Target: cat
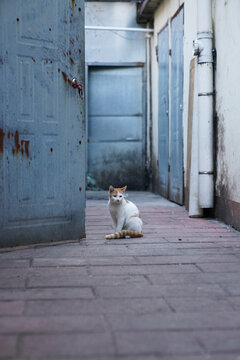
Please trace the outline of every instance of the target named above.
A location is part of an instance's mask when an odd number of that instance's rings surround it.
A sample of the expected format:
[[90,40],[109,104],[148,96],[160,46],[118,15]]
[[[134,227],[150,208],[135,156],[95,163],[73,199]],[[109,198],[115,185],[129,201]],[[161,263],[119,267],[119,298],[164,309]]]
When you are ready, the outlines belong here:
[[105,239],[112,239],[130,237],[143,237],[142,228],[142,222],[140,213],[136,205],[130,201],[129,201],[124,197],[127,186],[120,188],[115,188],[110,184],[109,191],[109,200],[108,205],[109,209],[114,225],[115,229],[115,233],[111,234],[105,236]]

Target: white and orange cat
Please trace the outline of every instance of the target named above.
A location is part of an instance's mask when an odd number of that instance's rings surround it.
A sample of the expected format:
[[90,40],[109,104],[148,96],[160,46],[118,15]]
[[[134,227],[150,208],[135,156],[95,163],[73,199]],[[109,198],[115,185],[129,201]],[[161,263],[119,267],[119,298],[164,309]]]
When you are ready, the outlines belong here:
[[104,236],[107,240],[112,239],[130,237],[143,237],[142,228],[142,222],[140,213],[136,205],[128,200],[124,197],[127,186],[120,188],[115,188],[110,184],[109,191],[109,200],[108,205],[109,209],[114,225],[115,229],[115,233]]

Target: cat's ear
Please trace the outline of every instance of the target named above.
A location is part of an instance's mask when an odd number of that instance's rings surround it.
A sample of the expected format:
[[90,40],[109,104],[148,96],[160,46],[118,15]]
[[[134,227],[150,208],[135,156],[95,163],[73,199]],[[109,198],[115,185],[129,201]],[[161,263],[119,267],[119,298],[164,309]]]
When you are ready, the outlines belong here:
[[127,188],[127,186],[125,186],[120,190],[125,191]]
[[114,188],[111,184],[109,187],[109,191],[110,193],[114,191]]

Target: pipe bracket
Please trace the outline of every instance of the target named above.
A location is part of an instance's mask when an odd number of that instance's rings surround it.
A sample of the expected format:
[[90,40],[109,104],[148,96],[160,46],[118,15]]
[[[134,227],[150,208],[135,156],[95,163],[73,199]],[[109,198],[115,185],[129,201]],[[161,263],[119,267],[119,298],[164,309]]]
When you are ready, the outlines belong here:
[[211,96],[215,95],[215,92],[201,92],[203,93],[198,93],[198,96]]
[[199,175],[214,175],[214,172],[212,171],[199,171]]

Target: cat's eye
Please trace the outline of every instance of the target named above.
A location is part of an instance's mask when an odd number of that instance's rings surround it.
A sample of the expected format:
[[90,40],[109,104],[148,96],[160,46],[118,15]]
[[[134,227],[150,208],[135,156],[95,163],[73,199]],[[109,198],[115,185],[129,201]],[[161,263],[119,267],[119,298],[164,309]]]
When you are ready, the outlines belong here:
[[121,198],[122,198],[122,195],[118,196]]

